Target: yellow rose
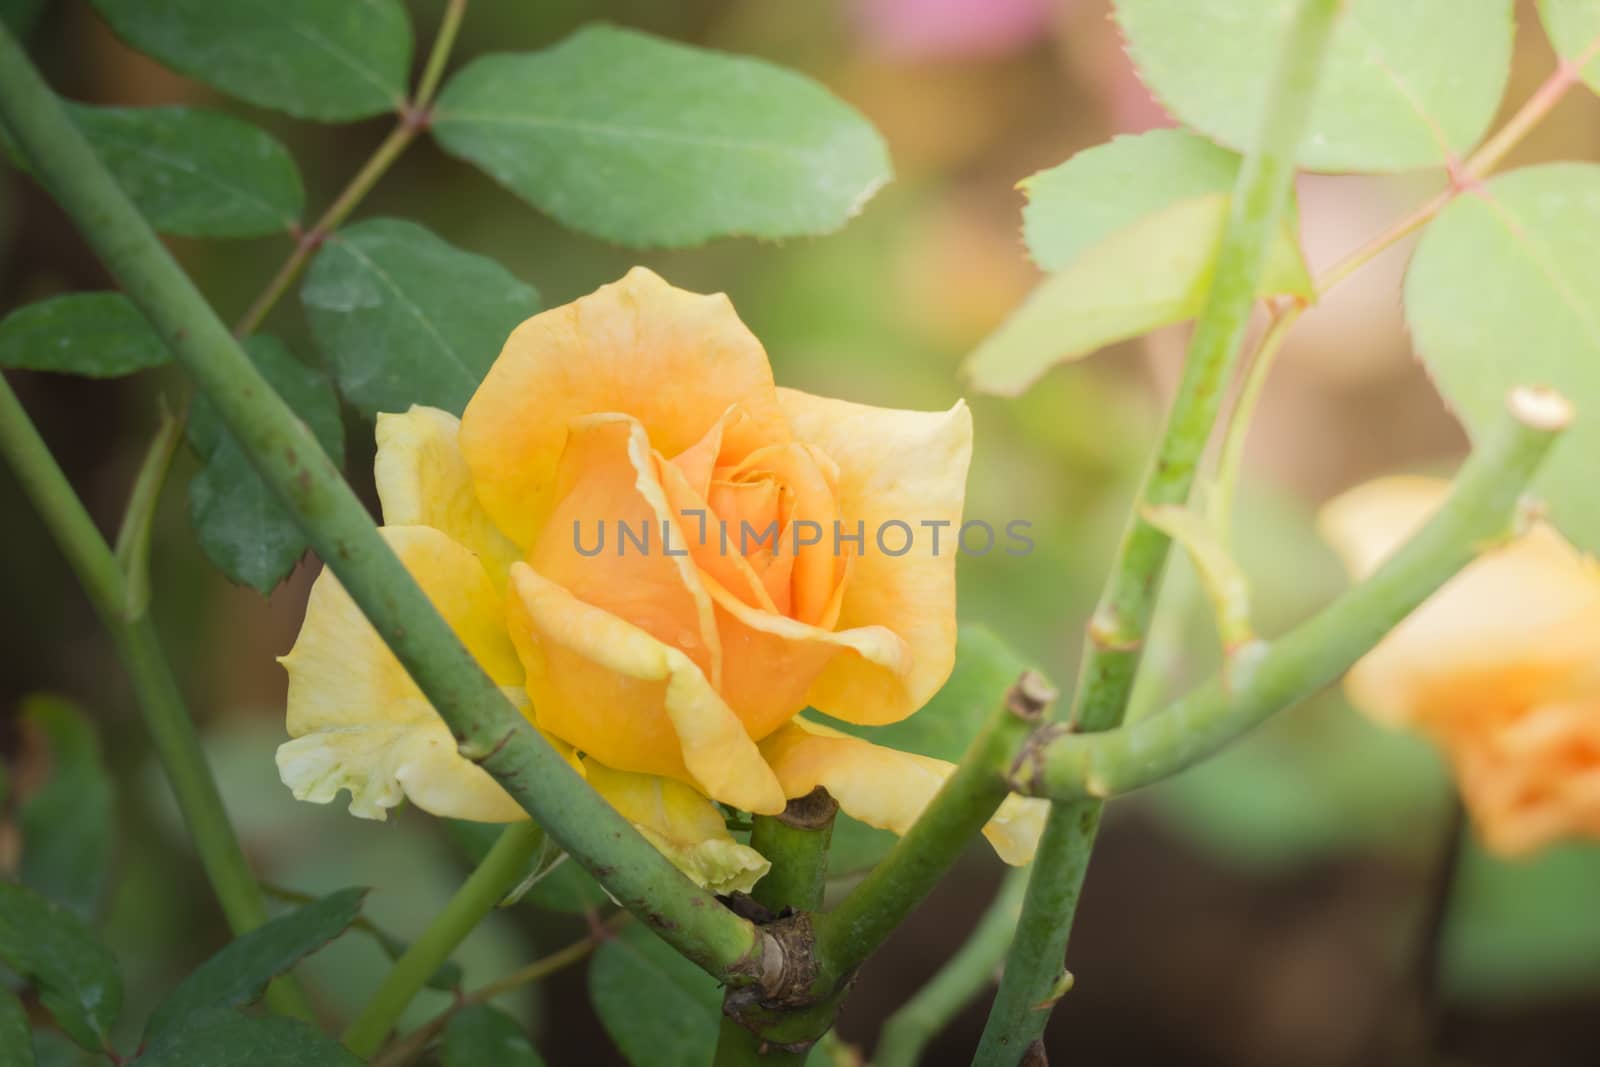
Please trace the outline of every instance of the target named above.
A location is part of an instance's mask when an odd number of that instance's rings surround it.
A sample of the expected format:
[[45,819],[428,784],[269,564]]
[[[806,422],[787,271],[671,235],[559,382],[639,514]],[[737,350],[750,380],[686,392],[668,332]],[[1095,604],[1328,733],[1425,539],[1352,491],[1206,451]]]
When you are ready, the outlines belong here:
[[[1504,855],[1524,854],[1563,836],[1600,837],[1600,567],[1541,521],[1511,543],[1488,551],[1431,598],[1353,668],[1345,683],[1354,705],[1382,723],[1416,729],[1433,739],[1450,759],[1465,803],[1486,846]],[[1357,578],[1368,575],[1445,500],[1447,484],[1432,479],[1393,477],[1360,486],[1331,503],[1322,516],[1323,532]]]
[[[937,414],[868,407],[776,388],[764,350],[723,297],[684,293],[639,267],[615,284],[526,321],[514,331],[460,420],[430,407],[378,417],[376,473],[388,541],[479,662],[600,792],[691,877],[718,890],[747,889],[767,870],[766,860],[731,837],[713,800],[754,813],[774,813],[820,784],[855,818],[899,833],[910,825],[951,770],[946,763],[873,745],[796,717],[808,705],[853,724],[884,725],[914,713],[943,685],[953,665],[955,638],[955,546],[972,443],[965,404]],[[278,752],[280,774],[297,798],[326,803],[348,788],[353,814],[378,819],[404,798],[435,814],[492,822],[526,817],[490,776],[458,753],[449,732],[328,571],[314,584],[301,634],[289,655],[288,741]],[[1027,862],[1042,822],[1044,804],[1012,797],[986,831],[1007,862]]]

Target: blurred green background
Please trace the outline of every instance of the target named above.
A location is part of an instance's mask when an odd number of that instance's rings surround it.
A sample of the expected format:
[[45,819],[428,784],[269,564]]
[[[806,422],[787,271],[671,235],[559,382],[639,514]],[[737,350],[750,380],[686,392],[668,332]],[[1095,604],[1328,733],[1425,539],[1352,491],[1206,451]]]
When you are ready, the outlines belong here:
[[[813,75],[863,111],[886,135],[898,177],[839,235],[777,244],[733,240],[675,253],[631,253],[559,229],[478,173],[420,141],[355,216],[412,216],[459,246],[499,260],[555,306],[646,263],[683,288],[725,291],[768,348],[780,383],[869,403],[936,409],[959,396],[956,363],[1019,302],[1037,277],[1019,241],[1019,179],[1114,134],[1166,123],[1128,65],[1104,0],[621,0],[614,2],[479,0],[471,6],[456,55],[538,48],[598,17],[689,42],[765,58]],[[1068,959],[1078,983],[1057,1012],[1050,1047],[1061,1062],[1263,1065],[1377,1063],[1409,1012],[1418,921],[1454,803],[1441,766],[1425,745],[1369,726],[1331,692],[1289,712],[1215,762],[1112,807]],[[405,810],[383,825],[295,802],[277,780],[271,754],[283,737],[284,676],[273,660],[291,644],[317,564],[308,560],[267,600],[222,580],[196,548],[182,490],[194,462],[184,455],[170,483],[155,539],[156,615],[251,858],[272,882],[304,891],[373,884],[368,913],[400,937],[415,935],[464,874],[464,855],[436,820]],[[994,523],[1030,520],[1036,552],[962,559],[961,611],[1069,685],[1082,629],[1182,355],[1181,328],[1053,372],[1021,401],[973,400],[978,435],[967,515]],[[0,745],[25,790],[45,747],[21,713],[28,693],[59,692],[89,710],[115,794],[82,803],[110,811],[113,864],[97,911],[130,980],[132,1018],[227,935],[146,744],[120,669],[64,563],[7,473],[0,473],[5,552],[0,553]],[[1405,247],[1389,252],[1301,324],[1269,388],[1251,445],[1241,549],[1263,630],[1271,634],[1327,601],[1344,579],[1310,525],[1317,504],[1342,487],[1387,470],[1448,468],[1465,441],[1410,356],[1397,298]],[[1600,846],[1572,845],[1511,866],[1469,850],[1444,928],[1444,1044],[1460,1064],[1595,1064],[1600,1051]],[[388,119],[342,128],[302,124],[218,98],[120,45],[80,0],[42,3],[30,43],[63,93],[96,104],[198,103],[249,116],[293,149],[318,211],[388,131]],[[166,371],[116,383],[15,374],[16,387],[96,516],[110,528],[172,380]],[[869,1048],[878,1025],[959,942],[999,876],[993,857],[980,847],[866,970],[840,1024],[844,1038]],[[0,174],[0,312],[56,292],[105,288],[106,277],[60,213],[26,177]],[[1305,245],[1314,267],[1331,263],[1434,189],[1427,180],[1314,177],[1300,183]],[[1137,704],[1149,711],[1215,666],[1215,642],[1191,576],[1178,566]],[[525,1015],[552,1064],[623,1062],[588,1005],[582,967],[504,1002]],[[460,958],[473,986],[582,934],[581,917],[532,905],[501,914],[472,937]],[[288,250],[288,239],[172,244],[225,319],[237,316]],[[370,940],[350,937],[310,962],[307,977],[330,1012],[347,1016],[375,984],[384,958]],[[1600,105],[1576,91],[1520,150],[1519,161],[1598,156]],[[1523,99],[1554,62],[1526,4],[1509,102]],[[982,1024],[982,1006],[966,1013],[929,1055],[932,1063],[965,1063]],[[370,501],[371,427],[349,414],[347,471]],[[311,359],[305,323],[294,298],[281,303],[267,327]],[[21,829],[8,809],[0,869],[15,865]],[[413,20],[425,41],[443,5],[416,0]],[[443,1002],[430,992],[409,1017],[423,1019]]]

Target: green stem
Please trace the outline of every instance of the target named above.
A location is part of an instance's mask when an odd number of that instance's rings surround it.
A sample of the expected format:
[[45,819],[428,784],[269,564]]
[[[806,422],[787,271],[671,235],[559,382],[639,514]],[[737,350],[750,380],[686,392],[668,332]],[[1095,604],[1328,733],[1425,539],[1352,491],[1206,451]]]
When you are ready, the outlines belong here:
[[33,503],[98,613],[121,625],[128,621],[126,587],[121,569],[109,547],[6,379],[0,376],[0,447],[27,497]]
[[[138,705],[203,867],[235,936],[250,931],[266,921],[265,903],[226,812],[180,692],[149,618],[130,619],[128,590],[114,556],[10,386],[0,376],[0,449],[74,570],[111,637],[129,678]],[[283,977],[268,989],[269,1002],[276,1011],[309,1019],[315,1017],[302,990],[292,978]]]
[[522,968],[459,998],[441,1013],[395,1042],[373,1061],[374,1067],[402,1067],[417,1058],[434,1038],[442,1032],[457,1012],[468,1006],[487,1002],[506,992],[544,979],[586,958],[619,927],[632,918],[626,911],[616,913],[599,925],[586,937],[536,960]]
[[1169,708],[1119,729],[1093,734],[1072,734],[1055,725],[1039,731],[1019,761],[1014,783],[1024,792],[1062,799],[1110,796],[1151,784],[1197,763],[1269,716],[1332,683],[1427,598],[1485,549],[1513,534],[1518,526],[1519,498],[1569,419],[1567,403],[1552,392],[1522,389],[1512,392],[1504,423],[1463,465],[1450,496],[1440,510],[1372,575],[1282,638],[1242,648],[1227,669]]
[[381,985],[342,1036],[343,1044],[359,1057],[370,1058],[378,1049],[398,1018],[442,963],[517,884],[544,838],[542,830],[532,821],[508,825],[484,859],[428,927],[394,965]]
[[[806,796],[790,800],[785,811],[777,816],[755,816],[750,845],[772,863],[771,870],[758,882],[752,894],[756,902],[775,915],[790,911],[813,911],[821,906],[826,882],[828,851],[838,805],[824,788],[819,787]],[[743,1067],[754,1063],[776,1067],[804,1064],[809,1052],[781,1048],[763,1038],[724,1011],[715,1058],[715,1067]]]
[[933,978],[885,1022],[873,1058],[874,1067],[915,1067],[929,1044],[987,985],[993,983],[1016,929],[1027,884],[1027,867],[1009,870],[997,894],[969,938]]
[[413,109],[420,111],[429,107],[440,83],[467,6],[467,0],[448,0],[434,43],[411,103]]
[[833,910],[818,917],[816,934],[817,950],[825,978],[841,979],[857,969],[921,901],[998,808],[1010,791],[1005,770],[1056,694],[1043,679],[1029,671],[1007,693],[948,780],[913,825],[878,866]]
[[1232,519],[1245,448],[1262,392],[1275,362],[1293,326],[1303,312],[1305,306],[1297,303],[1277,310],[1262,337],[1246,372],[1244,383],[1230,414],[1219,457],[1214,491],[1207,503],[1207,518],[1218,533],[1219,539],[1224,546],[1230,545]]
[[298,234],[295,248],[239,320],[234,331],[238,337],[245,337],[257,331],[271,310],[299,277],[315,252],[389,169],[421,131],[423,125],[408,115],[401,120],[318,220],[310,229]]
[[162,407],[160,427],[148,448],[132,488],[115,544],[115,558],[125,581],[125,610],[128,618],[135,619],[143,616],[148,608],[150,597],[149,559],[152,525],[162,489],[175,454],[182,440],[188,405],[186,397],[179,412],[173,414]]
[[790,800],[784,812],[774,816],[755,816],[749,845],[770,861],[773,867],[755,887],[752,895],[757,902],[775,914],[786,908],[813,910],[821,907],[826,880],[828,853],[838,805],[824,788],[819,787],[805,796]]
[[429,121],[428,108],[454,45],[467,0],[449,0],[416,92],[404,109],[396,126],[310,229],[298,234],[295,248],[246,311],[235,327],[235,336],[245,337],[259,329],[266,317],[303,271],[318,248],[342,223],[427,126]]
[[[1580,80],[1582,70],[1600,51],[1600,36],[1595,37],[1574,59],[1561,61],[1541,85],[1490,139],[1484,142],[1460,167],[1457,181],[1320,274],[1315,286],[1318,301],[1372,260],[1404,238],[1427,225],[1460,194],[1491,173],[1507,154],[1545,119],[1570,88]],[[1299,302],[1279,308],[1261,340],[1230,418],[1218,467],[1217,492],[1208,511],[1226,542],[1246,441],[1263,388],[1288,333],[1309,306]]]
[[624,905],[644,919],[685,956],[733,985],[758,982],[761,944],[752,925],[726,909],[709,893],[693,884],[587,785],[489,679],[384,541],[366,510],[307,428],[274,392],[95,155],[8,29],[0,24],[0,116],[34,169],[216,410],[264,479],[276,492],[320,556],[335,574],[453,732],[463,755],[481,765]]
[[[1211,289],[1191,341],[1177,395],[1104,592],[1091,622],[1070,720],[1085,733],[1117,726],[1125,713],[1171,545],[1170,539],[1142,517],[1148,508],[1187,503],[1246,329],[1271,239],[1289,197],[1295,169],[1295,155],[1312,102],[1340,0],[1303,0],[1287,33],[1268,92],[1260,136],[1240,167]],[[991,1065],[1016,1063],[1041,1035],[1052,1004],[1078,893],[1075,881],[1081,879],[1098,824],[1098,812],[1071,804],[1055,806],[1046,824],[1012,954],[976,1062]]]

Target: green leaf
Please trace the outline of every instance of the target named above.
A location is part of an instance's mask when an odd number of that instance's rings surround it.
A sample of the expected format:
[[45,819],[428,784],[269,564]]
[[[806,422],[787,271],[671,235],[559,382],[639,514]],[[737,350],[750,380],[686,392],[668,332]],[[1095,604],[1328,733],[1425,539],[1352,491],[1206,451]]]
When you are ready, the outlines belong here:
[[237,1008],[260,1000],[272,978],[284,973],[343,933],[358,918],[367,889],[352,888],[341,890],[290,911],[235,939],[187,976],[157,1007],[146,1024],[146,1039],[183,1025],[196,1016],[216,1009]]
[[1445,980],[1450,996],[1502,1006],[1509,1001],[1543,1000],[1600,989],[1600,909],[1595,908],[1596,886],[1600,886],[1600,847],[1588,842],[1553,846],[1527,859],[1507,860],[1491,856],[1470,842],[1463,855],[1448,915],[1443,948]]
[[[1298,154],[1301,164],[1312,170],[1389,172],[1444,165],[1469,151],[1482,137],[1497,110],[1509,72],[1513,38],[1512,0],[1348,0],[1328,51],[1316,99]],[[1298,0],[1115,0],[1115,12],[1140,75],[1157,98],[1180,120],[1233,149],[1250,147],[1258,133],[1274,60]]]
[[1591,88],[1600,93],[1600,50],[1596,47],[1600,40],[1600,4],[1593,0],[1540,0],[1538,7],[1542,22],[1554,48],[1563,59],[1574,62],[1586,54],[1590,57],[1582,72],[1582,79]]
[[25,701],[20,717],[40,734],[47,751],[49,774],[45,781],[19,804],[18,821],[22,836],[21,881],[87,920],[97,908],[109,871],[112,851],[113,809],[112,787],[93,725],[78,707],[60,697],[36,696]]
[[157,230],[176,235],[202,237],[246,237],[282,232],[297,222],[304,206],[304,190],[293,159],[277,140],[253,125],[225,115],[182,107],[144,108],[98,108],[73,105],[69,113],[137,207]]
[[[1024,235],[1034,259],[1052,272],[1015,313],[970,355],[964,369],[976,389],[1018,396],[1054,364],[1083,356],[1105,346],[1199,314],[1208,293],[1241,157],[1189,132],[1163,130],[1120,138],[1082,153],[1025,181]],[[1260,292],[1313,298],[1315,288],[1299,248],[1297,215],[1292,204],[1269,251]]]
[[600,946],[588,967],[589,995],[602,1024],[626,1059],[637,1067],[702,1067],[713,1060],[721,1014],[721,993],[717,982],[647,929],[634,924]]
[[69,293],[17,308],[0,321],[0,367],[66,373],[99,378],[117,377],[166,363],[170,357],[167,347],[134,305],[121,292]]
[[96,1051],[109,1048],[109,1033],[121,1007],[122,983],[116,961],[83,923],[68,911],[22,885],[0,882],[0,960],[37,987],[41,1002],[68,1035],[85,1048]]
[[0,1067],[36,1067],[32,1038],[26,1013],[21,1003],[14,994],[4,989],[0,989]]
[[1101,241],[1163,209],[1189,199],[1233,192],[1241,160],[1239,155],[1187,130],[1161,129],[1120,137],[1077,153],[1064,162],[1026,178],[1019,185],[1028,198],[1023,210],[1025,241],[1034,260],[1046,271],[1062,271]]
[[459,250],[418,224],[397,219],[373,219],[339,230],[318,253],[301,288],[301,298],[317,342],[346,400],[370,417],[381,411],[402,412],[414,404],[426,404],[460,414],[514,327],[539,310],[539,295],[493,260]]
[[[888,725],[867,727],[835,720],[815,712],[806,713],[829,726],[889,748],[957,763],[984,721],[1028,664],[985,626],[964,626],[959,632],[955,664],[950,678],[925,707],[906,719]],[[829,860],[829,878],[854,875],[877,864],[898,839],[893,833],[866,826],[841,813],[837,819]]]
[[1600,494],[1594,491],[1594,457],[1600,453],[1600,309],[1594,301],[1600,278],[1600,166],[1564,162],[1518,170],[1484,183],[1483,194],[1458,197],[1427,229],[1413,257],[1405,285],[1405,313],[1417,349],[1441,392],[1474,438],[1486,432],[1502,416],[1508,391],[1518,385],[1548,384],[1563,392],[1576,408],[1578,416],[1543,468],[1535,488],[1545,497],[1557,527],[1588,552],[1600,551]]
[[432,131],[445,150],[481,167],[516,194],[570,227],[632,247],[683,247],[728,234],[774,238],[828,232],[845,224],[892,174],[883,140],[861,115],[808,78],[752,59],[726,55],[597,24],[542,52],[480,57],[451,80],[439,98]]
[[177,70],[252,104],[283,111],[300,118],[325,121],[355,120],[398,108],[404,100],[412,46],[412,30],[403,4],[394,0],[93,0],[95,8],[127,43]]
[[139,1067],[258,1067],[269,1064],[273,1067],[358,1067],[362,1062],[342,1046],[304,1021],[277,1016],[249,1017],[234,1011],[215,1011],[198,1016],[163,1034],[134,1063]]
[[544,1067],[545,1061],[533,1046],[520,1025],[507,1014],[488,1005],[476,1004],[467,1007],[456,1013],[447,1026],[443,1038],[442,1067]]
[[39,1067],[102,1067],[105,1061],[102,1057],[88,1053],[55,1029],[35,1029],[33,1036],[33,1051]]
[[[187,437],[204,463],[189,485],[190,518],[205,554],[230,580],[248,585],[265,594],[283,580],[308,547],[296,524],[229,434],[214,409],[204,397],[196,397]],[[343,460],[343,426],[337,398],[325,374],[298,361],[279,341],[263,334],[246,339],[246,350],[269,383],[308,426],[336,464]]]

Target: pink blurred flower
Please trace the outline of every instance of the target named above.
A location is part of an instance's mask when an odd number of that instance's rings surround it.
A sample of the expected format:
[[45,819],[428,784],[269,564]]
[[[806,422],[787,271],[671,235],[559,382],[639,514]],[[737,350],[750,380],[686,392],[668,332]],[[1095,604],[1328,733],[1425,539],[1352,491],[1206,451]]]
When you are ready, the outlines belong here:
[[853,18],[866,42],[874,50],[902,58],[961,58],[997,55],[1018,50],[1046,33],[1054,4],[1072,0],[853,0]]

